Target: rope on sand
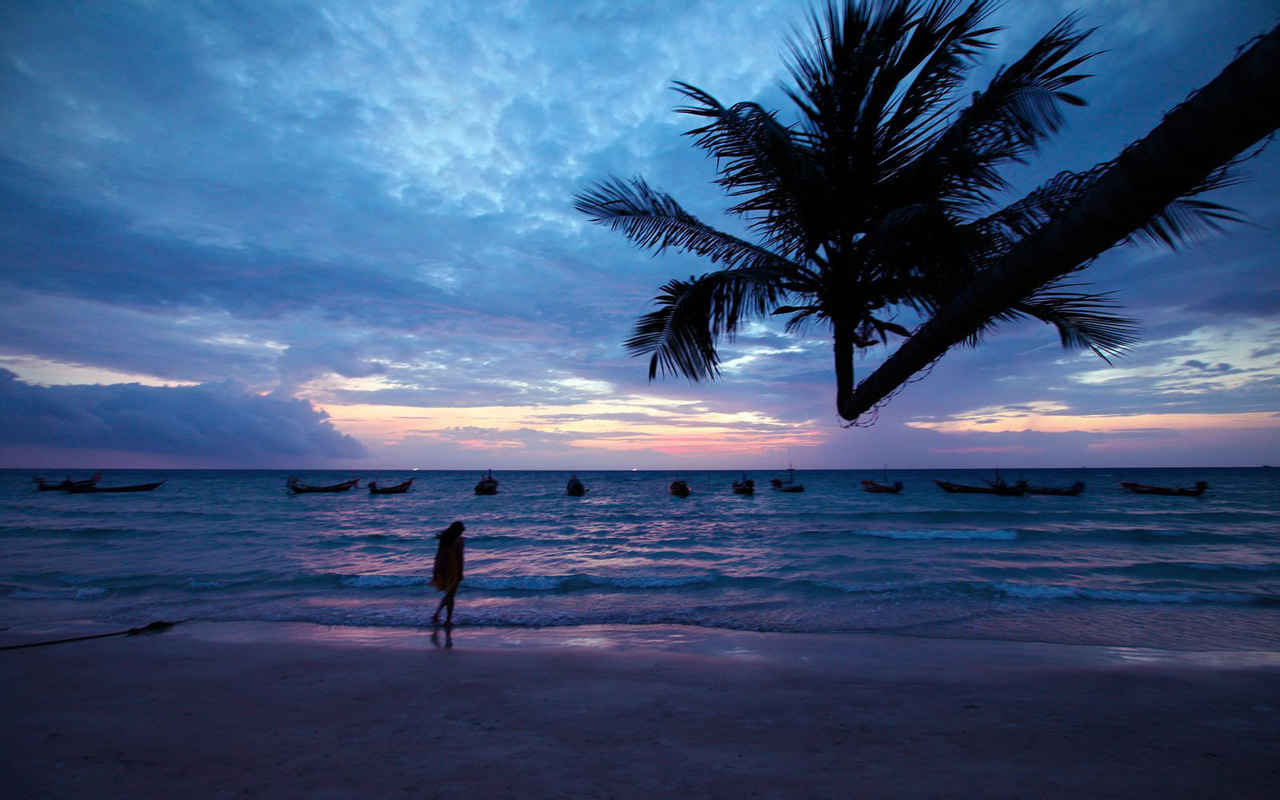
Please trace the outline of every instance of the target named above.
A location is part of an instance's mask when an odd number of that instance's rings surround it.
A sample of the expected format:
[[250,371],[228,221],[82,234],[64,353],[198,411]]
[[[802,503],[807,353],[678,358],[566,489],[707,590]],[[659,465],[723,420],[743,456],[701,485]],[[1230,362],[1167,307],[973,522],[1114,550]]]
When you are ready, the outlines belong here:
[[0,650],[12,650],[45,646],[119,636],[134,636],[144,634],[154,634],[166,631],[186,620],[172,621],[154,621],[144,626],[130,628],[125,630],[107,633],[66,638],[54,640],[13,645],[1,646]]

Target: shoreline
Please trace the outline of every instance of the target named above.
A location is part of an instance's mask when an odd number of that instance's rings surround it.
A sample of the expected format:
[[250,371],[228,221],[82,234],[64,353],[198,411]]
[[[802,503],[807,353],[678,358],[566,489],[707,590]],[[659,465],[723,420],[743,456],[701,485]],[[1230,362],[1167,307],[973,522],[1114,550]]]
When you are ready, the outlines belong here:
[[[1280,652],[1215,653],[865,634],[772,634],[661,625],[523,629],[455,628],[452,649],[429,629],[339,628],[301,623],[191,623],[157,635],[111,638],[0,653],[0,685],[4,685],[6,779],[30,796],[303,796],[601,796],[974,796],[1266,797],[1280,779]],[[3,631],[6,645],[29,636]]]
[[[614,653],[639,650],[669,653],[752,658],[769,662],[819,661],[830,652],[845,652],[855,645],[858,653],[877,653],[883,659],[907,651],[939,657],[998,659],[1003,663],[1098,668],[1128,664],[1144,664],[1210,668],[1280,667],[1280,649],[1190,649],[927,634],[893,630],[829,632],[761,631],[711,627],[689,624],[609,623],[553,626],[455,626],[449,633],[455,647],[485,650],[513,651],[572,648]],[[301,621],[234,621],[184,620],[162,635],[208,643],[279,644],[407,649],[419,650],[443,646],[444,626],[380,626],[338,625]],[[48,638],[120,632],[123,628],[89,619],[51,626],[0,630],[0,646],[37,642]],[[442,643],[432,644],[433,631]]]

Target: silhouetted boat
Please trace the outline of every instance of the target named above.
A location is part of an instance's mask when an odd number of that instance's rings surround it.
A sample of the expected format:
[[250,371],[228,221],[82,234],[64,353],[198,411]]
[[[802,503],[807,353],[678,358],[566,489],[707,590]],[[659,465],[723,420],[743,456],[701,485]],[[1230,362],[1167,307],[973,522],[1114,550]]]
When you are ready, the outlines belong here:
[[585,486],[582,482],[576,475],[572,475],[568,481],[566,487],[566,494],[570,496],[580,497],[584,496],[587,490]]
[[72,491],[79,487],[94,486],[101,477],[101,473],[96,473],[89,478],[77,481],[73,481],[68,477],[58,483],[50,483],[39,477],[33,479],[39,491]]
[[1056,487],[1045,487],[1031,486],[1022,481],[1018,483],[1024,486],[1027,494],[1033,495],[1076,496],[1082,493],[1085,488],[1085,484],[1079,481],[1075,482],[1069,487],[1064,488]]
[[864,491],[871,493],[878,493],[897,494],[901,492],[903,488],[903,484],[898,480],[891,485],[868,479],[861,480]]
[[359,479],[354,479],[344,482],[327,486],[313,486],[303,483],[295,476],[291,476],[288,480],[286,485],[289,491],[294,494],[311,493],[325,493],[342,492],[347,491],[358,485]]
[[732,492],[736,494],[745,495],[754,495],[754,481],[744,474],[741,481],[734,481],[732,484]]
[[476,484],[474,490],[477,495],[496,495],[498,492],[498,481],[492,477],[492,472],[490,469],[485,476]]
[[1023,496],[1027,490],[1025,482],[1020,481],[1015,484],[1008,484],[997,474],[995,481],[988,481],[986,486],[963,485],[939,480],[934,481],[940,488],[949,493],[968,493],[991,494],[1003,496]]
[[787,479],[775,478],[770,479],[770,483],[771,487],[778,491],[790,493],[797,493],[805,491],[803,484],[797,483],[794,478],[794,468],[788,467],[788,475]]
[[71,487],[68,491],[72,493],[113,493],[136,492],[152,491],[162,485],[165,481],[134,485],[110,487],[102,487],[94,485],[78,486]]
[[678,479],[672,482],[669,487],[669,491],[672,495],[683,498],[689,496],[691,492],[686,482]]
[[370,482],[368,486],[370,494],[402,494],[408,491],[414,479],[410,479],[396,485],[387,487],[378,487],[376,482]]
[[1164,487],[1148,485],[1132,482],[1120,482],[1123,488],[1133,493],[1172,496],[1189,496],[1194,497],[1202,495],[1208,487],[1207,481],[1197,481],[1192,489]]

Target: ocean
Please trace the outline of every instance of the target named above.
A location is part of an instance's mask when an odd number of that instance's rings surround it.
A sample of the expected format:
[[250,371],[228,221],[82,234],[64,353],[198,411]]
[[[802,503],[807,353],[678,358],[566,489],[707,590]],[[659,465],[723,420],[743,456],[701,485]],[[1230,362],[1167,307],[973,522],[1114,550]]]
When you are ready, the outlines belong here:
[[[902,495],[868,495],[858,481],[885,475],[857,470],[795,471],[807,492],[772,492],[767,482],[775,473],[754,470],[755,496],[733,495],[729,485],[742,473],[722,471],[579,471],[589,491],[582,499],[564,494],[569,471],[494,471],[501,490],[494,496],[475,496],[476,471],[297,472],[304,482],[319,485],[361,477],[360,487],[347,493],[288,496],[280,471],[103,471],[102,486],[166,481],[154,492],[131,494],[36,492],[28,470],[0,470],[0,628],[46,630],[92,622],[129,627],[157,620],[288,621],[337,626],[426,626],[439,595],[428,585],[437,532],[456,519],[466,523],[467,564],[454,619],[459,628],[674,624],[773,632],[874,632],[910,636],[1012,640],[1191,650],[1280,650],[1280,469],[1005,470],[1005,478],[1061,487],[1081,479],[1087,487],[1079,497],[946,495],[932,481],[979,483],[991,473],[971,470],[890,470],[886,478],[906,485]],[[1120,480],[1186,487],[1203,478],[1210,488],[1199,498],[1134,495],[1121,490]],[[415,481],[408,495],[370,496],[367,481],[390,485],[409,477]],[[672,498],[666,487],[677,476],[689,482],[691,497]]]

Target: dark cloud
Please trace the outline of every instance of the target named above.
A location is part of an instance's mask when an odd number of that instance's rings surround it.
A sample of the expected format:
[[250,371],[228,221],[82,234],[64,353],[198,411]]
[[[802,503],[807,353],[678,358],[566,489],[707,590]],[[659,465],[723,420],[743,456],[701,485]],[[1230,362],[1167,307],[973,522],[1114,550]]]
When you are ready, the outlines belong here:
[[1218,373],[1227,374],[1235,371],[1229,363],[1221,362],[1214,365],[1195,359],[1184,361],[1184,365],[1195,369],[1204,372]]
[[1280,316],[1280,289],[1253,289],[1219,294],[1204,301],[1188,306],[1188,310],[1195,312],[1243,317],[1271,317]]
[[127,451],[181,457],[196,465],[214,464],[248,466],[304,463],[317,460],[362,458],[366,453],[362,444],[336,430],[324,414],[305,401],[259,396],[230,383],[180,387],[154,387],[131,384],[39,387],[18,380],[12,372],[0,368],[0,447],[41,445],[55,448]]

